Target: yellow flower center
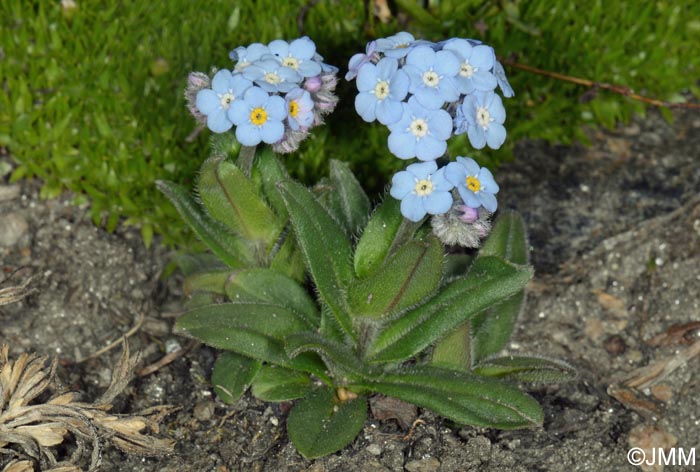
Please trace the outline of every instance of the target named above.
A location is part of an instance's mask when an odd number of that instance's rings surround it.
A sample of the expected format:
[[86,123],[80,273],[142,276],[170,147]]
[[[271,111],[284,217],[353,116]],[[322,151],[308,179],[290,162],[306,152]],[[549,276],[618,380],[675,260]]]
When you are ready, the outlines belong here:
[[297,70],[299,66],[299,61],[295,58],[290,56],[283,59],[282,64],[283,66],[291,68],[295,70]]
[[228,109],[230,105],[235,99],[234,95],[230,92],[219,95],[220,99],[220,103],[222,107],[223,108],[227,110]]
[[296,118],[299,112],[299,106],[297,101],[291,101],[289,102],[289,106],[288,110],[291,117]]
[[439,76],[436,72],[432,71],[428,71],[423,74],[422,79],[425,85],[431,87],[437,87],[440,81],[440,77]]
[[268,119],[268,115],[265,109],[260,107],[252,109],[250,113],[250,120],[253,124],[257,126],[261,126],[266,123]]
[[474,69],[469,62],[466,61],[461,64],[459,73],[461,77],[469,78],[472,76],[475,71]]
[[476,119],[480,126],[482,126],[484,129],[488,127],[491,120],[490,114],[488,110],[484,107],[478,107],[476,114]]
[[433,184],[430,180],[426,179],[422,179],[417,181],[413,191],[420,196],[425,196],[431,194],[433,191]]
[[272,72],[264,74],[264,80],[268,83],[273,85],[278,83],[282,81],[282,80],[276,73]]
[[475,177],[471,176],[467,176],[466,179],[466,185],[468,189],[475,193],[479,191],[481,187],[480,181]]
[[387,81],[379,81],[375,87],[375,94],[378,100],[382,100],[386,98],[389,94],[389,82]]
[[429,130],[428,123],[424,120],[419,118],[415,118],[411,123],[409,127],[410,132],[419,139],[427,135]]

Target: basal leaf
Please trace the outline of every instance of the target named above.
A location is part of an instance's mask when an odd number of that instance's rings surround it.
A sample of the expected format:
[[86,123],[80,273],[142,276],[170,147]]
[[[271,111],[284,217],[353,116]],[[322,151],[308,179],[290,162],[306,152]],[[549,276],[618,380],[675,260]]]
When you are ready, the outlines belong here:
[[271,365],[264,365],[254,379],[251,387],[253,395],[260,400],[272,402],[279,402],[292,400],[303,397],[311,392],[313,384],[308,374],[301,372]]
[[532,271],[529,267],[516,266],[494,256],[487,256],[477,260],[468,275],[447,285],[435,296],[422,305],[386,325],[368,349],[368,358],[373,362],[384,362],[401,361],[412,357],[485,309],[504,300],[521,290],[532,276]]
[[431,355],[430,363],[437,366],[465,372],[469,371],[471,367],[471,322],[469,321],[463,323],[438,342],[433,348]]
[[329,307],[343,329],[349,336],[354,337],[351,321],[346,309],[344,290],[353,278],[350,243],[340,226],[316,200],[310,192],[300,184],[291,181],[287,181],[280,184],[279,188],[287,206],[292,224],[295,230],[297,243],[303,254],[308,268],[320,296]]
[[287,308],[306,320],[310,326],[318,327],[320,317],[315,303],[308,294],[305,288],[292,279],[278,272],[268,269],[244,269],[230,273],[225,285],[226,294],[232,302],[260,302],[279,305]]
[[442,275],[443,247],[435,237],[431,236],[425,241],[412,241],[402,246],[377,270],[370,275],[352,283],[348,289],[348,301],[351,311],[355,316],[376,318],[388,317],[418,303],[438,288]]
[[228,231],[225,227],[202,211],[187,190],[177,184],[166,181],[157,181],[155,185],[166,195],[176,208],[182,217],[204,243],[225,263],[231,268],[243,267],[253,265],[247,244],[237,236]]
[[290,438],[299,452],[307,459],[318,458],[336,452],[351,442],[361,431],[367,417],[367,403],[365,397],[359,397],[353,400],[343,402],[339,401],[332,390],[328,388],[320,388],[304,398],[298,401],[290,413],[287,422],[287,430]]
[[429,409],[456,422],[469,425],[505,429],[514,429],[540,425],[544,419],[542,409],[536,401],[515,387],[499,381],[467,373],[427,366],[412,366],[393,372],[387,373],[372,382],[365,382],[361,386]]
[[496,377],[516,381],[540,383],[552,383],[568,381],[576,377],[576,370],[570,365],[563,361],[539,357],[517,356],[507,356],[509,357],[491,358],[484,360],[474,367],[473,372],[479,375],[490,377]]
[[206,272],[199,272],[186,277],[183,286],[184,295],[189,295],[195,291],[201,291],[201,290],[223,295],[225,294],[225,288],[227,280],[232,273],[231,269],[224,269],[226,270],[221,270]]
[[400,209],[400,202],[392,197],[387,197],[375,210],[361,236],[354,253],[354,268],[358,277],[365,277],[381,266],[387,256],[403,219]]
[[224,351],[218,357],[213,370],[211,381],[213,387],[220,399],[226,403],[230,404],[238,400],[249,386],[261,367],[260,361],[249,358],[230,351]]
[[306,331],[289,335],[285,338],[287,355],[292,358],[306,352],[313,352],[319,355],[335,374],[339,373],[347,378],[357,378],[368,375],[361,361],[353,351],[344,344],[333,341],[316,333]]

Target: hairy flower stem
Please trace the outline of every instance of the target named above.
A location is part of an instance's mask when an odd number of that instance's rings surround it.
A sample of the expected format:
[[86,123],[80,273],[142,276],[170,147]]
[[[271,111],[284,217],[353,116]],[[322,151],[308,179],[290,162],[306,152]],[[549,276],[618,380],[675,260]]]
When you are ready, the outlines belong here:
[[388,259],[397,249],[410,240],[417,229],[422,225],[425,220],[425,217],[417,222],[413,222],[404,217],[397,231],[386,257]]
[[242,146],[239,153],[237,164],[239,168],[246,176],[250,178],[252,173],[252,169],[253,163],[255,156],[256,146]]

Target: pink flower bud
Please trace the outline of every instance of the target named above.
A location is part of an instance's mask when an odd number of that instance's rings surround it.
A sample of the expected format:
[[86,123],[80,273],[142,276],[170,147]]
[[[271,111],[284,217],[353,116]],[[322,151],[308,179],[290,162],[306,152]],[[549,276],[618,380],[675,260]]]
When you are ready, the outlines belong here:
[[470,207],[466,205],[460,205],[455,208],[460,214],[458,219],[465,223],[471,223],[475,222],[478,218],[478,210]]
[[303,86],[306,90],[312,93],[316,92],[320,90],[323,84],[320,76],[315,76],[306,79]]

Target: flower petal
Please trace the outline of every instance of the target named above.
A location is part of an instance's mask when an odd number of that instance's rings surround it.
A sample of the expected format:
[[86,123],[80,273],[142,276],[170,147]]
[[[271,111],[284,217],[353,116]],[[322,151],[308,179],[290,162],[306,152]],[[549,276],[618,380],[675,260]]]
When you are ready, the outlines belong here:
[[392,186],[390,190],[390,195],[397,199],[403,199],[407,195],[414,189],[415,185],[414,175],[409,172],[405,171],[400,171],[395,174],[392,178]]
[[402,159],[409,159],[415,156],[415,139],[409,134],[404,131],[395,131],[390,134],[388,138],[388,146],[391,153]]
[[244,124],[237,127],[235,132],[237,140],[244,146],[254,146],[260,143],[261,140],[260,131],[258,127],[251,124]]
[[197,108],[202,114],[207,115],[212,113],[221,106],[220,99],[217,94],[217,93],[210,89],[201,89],[197,94],[195,103]]
[[261,138],[265,143],[272,144],[278,141],[283,138],[284,132],[284,125],[279,121],[274,121],[268,120],[262,127],[261,125],[260,134]]
[[228,119],[226,115],[226,111],[222,109],[218,109],[213,112],[207,116],[207,125],[210,130],[216,133],[222,133],[228,131],[232,126],[232,122]]
[[212,80],[212,89],[219,93],[224,93],[228,91],[229,87],[229,83],[232,78],[232,74],[229,70],[223,69],[217,72],[214,76]]
[[426,214],[421,197],[414,195],[407,195],[401,202],[400,210],[403,216],[412,221],[417,222],[421,220]]
[[447,148],[446,141],[436,139],[431,136],[425,136],[416,143],[415,152],[418,158],[419,159],[425,161],[434,160],[442,156],[445,152]]
[[373,64],[369,63],[361,67],[358,73],[357,78],[356,84],[359,91],[363,92],[365,91],[374,90],[377,82],[377,77],[376,66]]
[[434,215],[443,214],[450,210],[453,202],[453,199],[449,191],[435,191],[424,199],[424,207],[427,212]]
[[495,196],[489,193],[479,192],[478,197],[481,203],[485,209],[493,213],[497,210],[497,200]]
[[505,140],[506,136],[506,131],[502,124],[495,123],[491,123],[486,133],[486,141],[489,147],[493,149],[497,149],[501,147]]
[[402,102],[391,100],[388,98],[377,103],[376,108],[376,116],[379,122],[385,125],[389,125],[394,123],[401,119],[403,111]]
[[361,116],[364,121],[369,122],[373,122],[376,118],[376,111],[375,113],[377,102],[376,98],[374,95],[367,92],[360,92],[355,98],[355,106],[357,113]]
[[275,96],[270,96],[265,106],[266,110],[268,114],[268,119],[280,122],[286,118],[287,114],[287,105],[284,99],[280,96],[274,95]]
[[475,125],[469,125],[467,132],[470,142],[475,149],[481,149],[485,146],[486,142],[486,138],[484,134],[484,130],[480,127]]

